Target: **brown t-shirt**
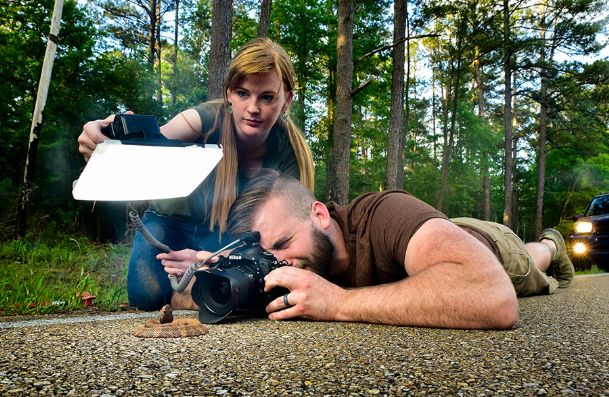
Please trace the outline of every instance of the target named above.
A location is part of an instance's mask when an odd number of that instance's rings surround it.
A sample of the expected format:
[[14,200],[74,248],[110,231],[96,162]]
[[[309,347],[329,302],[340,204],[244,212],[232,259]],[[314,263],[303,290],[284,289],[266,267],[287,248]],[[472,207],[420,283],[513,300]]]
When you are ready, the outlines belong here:
[[421,225],[430,219],[437,218],[448,219],[446,215],[404,191],[393,190],[377,193],[369,193],[359,196],[346,206],[341,206],[333,202],[327,204],[331,216],[339,225],[342,230],[349,256],[351,273],[346,280],[332,280],[345,287],[360,287],[398,281],[408,276],[404,267],[405,252],[411,238]]

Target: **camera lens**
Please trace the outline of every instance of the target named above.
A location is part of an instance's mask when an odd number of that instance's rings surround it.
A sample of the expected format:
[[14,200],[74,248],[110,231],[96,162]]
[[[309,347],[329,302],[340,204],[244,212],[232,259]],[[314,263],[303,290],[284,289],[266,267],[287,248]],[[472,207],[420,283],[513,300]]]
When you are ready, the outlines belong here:
[[226,304],[229,300],[231,296],[230,291],[230,285],[228,281],[224,280],[217,284],[211,286],[211,290],[209,294],[210,299],[217,305],[222,305]]
[[222,320],[233,312],[237,313],[254,312],[258,314],[263,313],[266,305],[274,298],[276,293],[284,294],[283,289],[277,288],[269,294],[264,291],[264,276],[283,263],[277,261],[271,252],[265,251],[258,245],[249,245],[238,249],[234,250],[228,258],[222,256],[219,263],[213,268],[198,270],[195,274],[196,279],[191,291],[192,298],[199,307],[199,320],[203,323],[213,324]]
[[197,275],[197,280],[193,286],[192,293],[193,299],[198,305],[212,316],[218,316],[222,318],[232,310],[234,305],[234,298],[232,292],[230,280],[224,276],[211,273],[202,272]]
[[192,298],[199,306],[199,317],[202,323],[215,323],[221,320],[228,315],[234,310],[239,309],[249,309],[256,306],[258,301],[257,297],[258,289],[254,279],[251,274],[238,267],[226,269],[206,269],[195,272],[196,280],[191,291]]

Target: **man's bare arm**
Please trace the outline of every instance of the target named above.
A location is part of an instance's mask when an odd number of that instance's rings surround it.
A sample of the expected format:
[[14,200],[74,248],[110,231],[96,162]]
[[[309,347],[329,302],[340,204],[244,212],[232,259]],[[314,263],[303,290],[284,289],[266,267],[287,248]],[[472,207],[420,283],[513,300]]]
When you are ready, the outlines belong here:
[[312,273],[297,269],[277,270],[266,278],[269,285],[282,285],[290,289],[290,303],[295,306],[285,309],[281,298],[274,301],[268,307],[272,319],[299,317],[329,321],[352,321],[417,326],[470,329],[507,329],[514,325],[518,317],[517,299],[511,282],[495,256],[481,243],[448,221],[441,219],[432,219],[423,224],[410,241],[405,257],[406,268],[410,276],[399,282],[370,287],[345,290]]

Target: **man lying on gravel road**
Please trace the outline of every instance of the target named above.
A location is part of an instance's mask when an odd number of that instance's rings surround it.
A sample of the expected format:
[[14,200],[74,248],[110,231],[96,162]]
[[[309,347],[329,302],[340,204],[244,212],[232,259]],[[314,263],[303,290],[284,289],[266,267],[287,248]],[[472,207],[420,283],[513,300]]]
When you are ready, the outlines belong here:
[[[345,206],[317,201],[312,193],[295,179],[272,170],[262,170],[251,181],[232,206],[229,216],[229,231],[234,235],[248,231],[260,231],[261,245],[289,264],[270,272],[265,279],[265,290],[281,287],[288,289],[289,293],[270,302],[266,309],[271,320],[299,318],[321,321],[348,321],[430,327],[470,329],[508,329],[513,327],[519,317],[517,297],[552,293],[571,284],[574,274],[573,265],[567,255],[564,241],[559,232],[553,229],[545,229],[538,241],[525,244],[508,228],[500,224],[469,218],[448,219],[444,214],[406,192],[394,190],[361,195]],[[196,256],[201,260],[209,253],[186,250],[159,256],[168,274],[183,273]],[[191,300],[184,308],[194,308]]]

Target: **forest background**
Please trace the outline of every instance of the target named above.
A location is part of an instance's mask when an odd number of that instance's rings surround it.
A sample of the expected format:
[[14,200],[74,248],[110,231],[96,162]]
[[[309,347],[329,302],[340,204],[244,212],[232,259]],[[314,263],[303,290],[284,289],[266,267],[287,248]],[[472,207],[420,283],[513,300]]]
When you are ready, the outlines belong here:
[[[76,202],[70,192],[85,164],[75,142],[85,122],[126,110],[158,116],[160,125],[179,112],[218,94],[227,60],[239,46],[261,34],[279,42],[290,53],[298,77],[292,116],[303,129],[313,150],[316,167],[316,196],[343,202],[363,192],[401,187],[453,217],[470,216],[507,224],[527,241],[535,237],[543,227],[558,226],[566,234],[573,215],[582,213],[592,196],[609,189],[609,61],[606,56],[606,5],[604,0],[468,1],[242,0],[66,0],[43,120],[34,152],[29,142],[32,114],[49,32],[54,0],[0,0],[0,238],[6,242],[16,237],[35,239],[63,234],[99,242],[126,242],[130,236],[125,203]],[[28,202],[24,225],[19,228],[24,192]],[[33,167],[24,185],[26,157],[33,157]]]

